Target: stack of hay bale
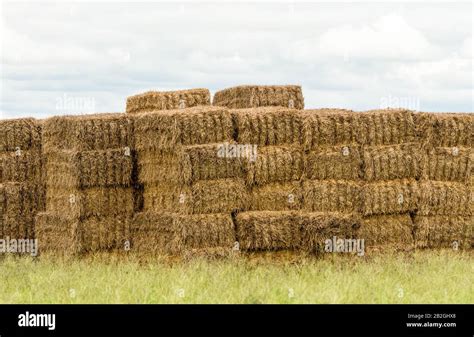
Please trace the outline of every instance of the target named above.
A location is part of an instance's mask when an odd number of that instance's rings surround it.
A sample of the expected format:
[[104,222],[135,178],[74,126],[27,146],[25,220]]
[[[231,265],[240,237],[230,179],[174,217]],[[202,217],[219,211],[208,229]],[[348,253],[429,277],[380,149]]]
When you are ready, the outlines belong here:
[[354,128],[355,116],[352,111],[337,109],[320,109],[318,110],[307,110],[304,114],[302,135],[305,152],[305,172],[303,186],[303,209],[308,212],[319,212],[325,214],[331,214],[350,219],[349,223],[343,222],[338,231],[333,230],[325,234],[327,237],[320,237],[320,244],[334,236],[343,239],[353,238],[358,231],[361,221],[359,211],[361,206],[362,166],[360,147],[357,142],[357,136],[358,129]]
[[46,160],[46,212],[37,215],[36,229],[41,251],[53,251],[69,254],[116,249],[127,249],[129,239],[129,226],[135,205],[135,189],[133,175],[133,123],[125,113],[78,116],[67,116],[55,117],[45,120],[43,131],[44,152]]
[[421,173],[422,149],[417,137],[415,122],[412,112],[407,110],[387,109],[389,110],[370,111],[354,115],[357,120],[355,127],[359,129],[358,134],[358,143],[362,145],[363,172],[364,184],[362,192],[362,213],[364,217],[364,224],[361,229],[360,236],[365,238],[368,247],[379,250],[411,250],[414,244],[413,235],[413,216],[418,209],[419,199],[419,190],[418,183]]
[[156,109],[134,115],[139,182],[143,185],[143,212],[136,215],[133,224],[133,249],[139,252],[150,253],[180,254],[187,252],[198,254],[225,254],[232,251],[235,241],[235,233],[231,214],[246,207],[248,197],[243,178],[243,166],[239,158],[228,158],[225,147],[233,144],[233,127],[230,112],[225,108],[206,105],[174,110],[161,110],[161,101],[155,101]]
[[418,116],[421,141],[425,150],[425,157],[422,163],[422,181],[420,185],[421,197],[419,209],[415,218],[415,236],[417,248],[468,248],[474,246],[474,188],[472,184],[472,175],[474,155],[474,114],[436,113],[423,113]]
[[246,146],[256,146],[256,156],[245,161],[246,182],[251,195],[248,211],[236,215],[236,230],[240,248],[245,251],[278,250],[294,250],[298,249],[313,250],[319,248],[322,238],[331,230],[339,231],[343,226],[353,228],[353,218],[337,213],[324,213],[314,209],[303,210],[304,200],[302,183],[305,169],[305,154],[302,135],[303,113],[304,102],[300,86],[268,86],[252,87],[246,86],[232,88],[216,93],[214,100],[214,105],[222,105],[230,107],[234,122],[237,143]]
[[0,121],[0,239],[34,239],[35,235],[34,228],[34,218],[36,213],[44,209],[44,190],[41,133],[41,123],[31,118],[20,119],[4,120]]

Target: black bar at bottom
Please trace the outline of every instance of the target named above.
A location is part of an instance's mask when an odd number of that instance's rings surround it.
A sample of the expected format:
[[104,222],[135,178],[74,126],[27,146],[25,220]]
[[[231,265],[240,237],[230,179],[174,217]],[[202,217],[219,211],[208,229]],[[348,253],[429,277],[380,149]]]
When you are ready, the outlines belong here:
[[[470,336],[474,336],[474,310],[472,305],[0,305],[0,337],[17,336]],[[53,317],[43,314],[55,314],[53,327]]]

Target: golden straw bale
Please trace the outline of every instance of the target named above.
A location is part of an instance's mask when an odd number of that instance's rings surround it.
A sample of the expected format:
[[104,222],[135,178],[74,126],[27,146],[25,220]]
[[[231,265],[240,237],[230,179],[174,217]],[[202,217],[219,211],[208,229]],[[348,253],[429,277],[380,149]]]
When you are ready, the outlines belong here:
[[19,119],[12,119],[0,120],[0,152],[13,151],[19,150],[23,151],[32,150],[41,150],[41,123],[32,118],[21,118]]
[[445,147],[438,147],[430,150],[422,163],[423,173],[422,178],[429,180],[448,181],[469,182],[471,172],[474,167],[474,152],[473,148],[453,147],[449,148]]
[[474,147],[474,114],[470,113],[423,113],[416,118],[419,130],[419,135],[423,143],[424,143],[431,147],[453,147],[457,146],[464,147]]
[[82,219],[93,216],[102,217],[125,216],[133,214],[134,210],[134,190],[130,187],[121,187],[107,188],[96,187],[87,189],[67,188],[48,188],[46,192],[46,211],[57,214],[61,214],[66,213]]
[[383,110],[373,110],[354,114],[354,126],[357,130],[356,135],[357,142],[362,145],[389,145],[405,143],[412,143],[417,141],[417,131],[412,111],[401,109],[385,109]]
[[182,108],[187,108],[202,105],[210,105],[210,93],[208,89],[198,88],[200,89],[194,89],[171,91],[150,91],[132,96],[127,98],[126,107],[126,113],[137,113],[155,110],[172,110]]
[[419,179],[421,174],[421,168],[424,157],[421,149],[421,145],[417,143],[405,143],[405,144],[382,146],[368,146],[364,148],[363,163],[364,178],[368,181],[381,180],[413,179]]
[[418,210],[420,195],[420,190],[416,181],[407,179],[403,179],[401,180],[375,182],[364,184],[362,191],[362,211],[365,216],[380,214],[406,213]]
[[250,108],[273,106],[278,106],[289,107],[297,109],[304,109],[304,99],[302,93],[301,86],[293,85],[261,86],[253,85],[244,85],[229,88],[216,92],[213,99],[213,105],[220,106],[224,106],[235,109]]
[[219,179],[215,180],[204,180],[196,182],[192,186],[193,214],[218,213],[228,213],[248,209],[248,207],[250,196],[243,180],[239,179]]
[[301,208],[302,198],[302,189],[300,181],[295,182],[273,183],[261,186],[254,186],[251,192],[251,198],[249,206],[249,211],[276,211],[297,210]]
[[283,146],[269,146],[260,148],[256,159],[254,162],[250,161],[247,162],[247,183],[251,185],[255,184],[260,185],[272,182],[282,182],[287,181],[300,180],[303,174],[304,166],[304,158],[303,153],[299,147]]
[[234,226],[230,214],[186,215],[179,215],[163,212],[144,212],[136,214],[132,226],[133,246],[132,250],[139,253],[158,254],[162,253],[174,255],[180,255],[195,249],[218,248],[225,248],[229,250],[233,248],[235,240]]
[[17,151],[0,153],[0,183],[9,182],[25,182],[35,184],[41,184],[43,176],[43,159],[40,151],[34,150],[22,151]]
[[305,110],[302,114],[302,142],[306,150],[318,150],[319,147],[333,145],[344,145],[354,143],[356,139],[357,126],[355,125],[354,112],[348,110],[338,109],[320,109],[316,110]]
[[79,220],[62,215],[42,212],[37,214],[35,222],[35,234],[38,241],[39,250],[41,253],[46,252],[53,252],[57,254],[70,255],[75,255],[81,253],[82,249],[81,241],[82,231]]
[[237,240],[239,244],[240,249],[246,251],[263,250],[299,249],[301,244],[301,230],[300,219],[297,212],[291,211],[285,211],[281,212],[275,211],[258,211],[256,212],[243,212],[237,214],[235,220],[237,236]]
[[234,126],[235,124],[235,138],[239,144],[244,144],[261,146],[274,145],[293,145],[301,143],[301,132],[302,112],[298,110],[280,107],[258,108],[231,110]]
[[46,119],[43,124],[43,148],[45,152],[53,152],[59,150],[73,150],[80,151],[101,150],[123,148],[133,148],[133,122],[129,115],[122,113],[105,113],[98,114],[71,116],[57,116]]
[[336,239],[356,239],[359,229],[361,226],[361,220],[360,216],[354,213],[324,212],[318,212],[314,213],[300,213],[299,216],[301,223],[302,234],[301,235],[301,248],[312,253],[319,253],[326,252],[325,247],[327,241]]
[[289,249],[291,250],[302,249],[313,252],[320,250],[321,246],[325,240],[330,239],[334,236],[338,236],[344,238],[353,238],[360,225],[360,220],[358,215],[334,213],[306,213],[294,211],[262,211],[260,212],[245,212],[237,214],[235,219],[237,236],[238,241],[241,249],[245,251],[266,250],[276,250]]
[[341,212],[350,213],[359,211],[361,206],[361,195],[362,183],[355,181],[333,180],[307,180],[303,182],[303,210],[314,212]]
[[198,180],[208,180],[226,178],[243,177],[244,168],[243,159],[231,157],[226,154],[221,152],[226,149],[225,143],[211,144],[184,146],[180,147],[174,151],[164,150],[147,150],[141,151],[138,155],[138,167],[139,181],[145,184],[169,183],[182,184],[188,184]]
[[334,146],[318,148],[319,149],[309,152],[305,157],[305,175],[307,179],[326,180],[359,180],[362,176],[362,159],[359,146],[351,145],[346,145],[342,146]]
[[415,224],[415,239],[417,248],[440,248],[465,249],[474,248],[474,216],[458,216],[450,214],[452,215],[422,216],[416,216],[414,220]]
[[208,106],[201,106],[192,108],[179,110],[159,111],[134,115],[136,150],[157,149],[162,149],[175,150],[177,146],[227,142],[232,140],[234,130],[230,113],[226,108]]
[[414,225],[410,214],[396,214],[392,215],[377,215],[364,218],[363,223],[359,230],[359,238],[364,239],[366,247],[372,250],[382,251],[393,250],[409,250],[414,248],[414,238],[413,233],[414,229]]
[[73,187],[84,188],[101,186],[102,187],[127,187],[132,185],[133,165],[132,153],[121,149],[113,149],[109,150],[85,151],[78,152],[78,151],[61,150],[46,154],[46,170],[48,173],[46,179],[46,183],[48,187],[62,188]]
[[421,198],[419,210],[418,214],[423,215],[464,215],[466,216],[474,214],[474,194],[468,185],[463,183],[455,182],[425,181],[420,183]]
[[81,232],[81,246],[83,252],[91,252],[117,250],[129,251],[131,245],[131,217],[127,216],[115,216],[111,217],[90,217],[80,222]]
[[185,185],[165,184],[160,184],[156,185],[145,185],[143,193],[143,211],[163,212],[186,213],[184,214],[192,213],[193,207],[193,196],[191,187]]

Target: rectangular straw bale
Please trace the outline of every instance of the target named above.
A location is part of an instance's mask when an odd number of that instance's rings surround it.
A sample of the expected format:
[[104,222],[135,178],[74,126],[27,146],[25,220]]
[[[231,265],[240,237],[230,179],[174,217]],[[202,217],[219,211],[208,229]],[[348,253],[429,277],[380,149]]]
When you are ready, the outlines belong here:
[[134,188],[122,187],[105,188],[99,187],[94,187],[85,189],[69,188],[48,188],[46,194],[46,211],[57,214],[66,213],[82,219],[93,216],[102,217],[125,216],[133,214],[134,208]]
[[306,110],[301,114],[302,122],[302,142],[306,150],[317,150],[322,146],[326,146],[345,145],[354,143],[356,139],[358,130],[354,117],[355,113],[349,110],[337,109],[319,109],[317,110]]
[[474,214],[474,194],[468,185],[463,183],[455,182],[425,181],[420,183],[421,201],[420,199],[419,215],[464,215],[466,216]]
[[135,215],[132,229],[133,241],[133,250],[142,253],[156,254],[163,253],[174,255],[180,255],[195,249],[215,248],[220,247],[231,250],[234,245],[235,237],[234,226],[230,214],[184,215],[179,215],[163,212],[145,212]]
[[440,248],[463,249],[474,248],[474,216],[441,215],[435,216],[415,216],[415,239],[417,248]]
[[304,109],[304,99],[302,93],[301,86],[293,85],[264,86],[248,85],[243,85],[229,88],[216,92],[213,99],[213,105],[220,106],[224,106],[235,109],[250,108],[273,106],[278,106],[289,107],[297,109]]
[[42,186],[24,183],[10,182],[0,184],[0,209],[1,211],[0,216],[7,216],[13,218],[17,217],[26,218],[31,218],[38,212],[44,209],[45,203],[44,189]]
[[131,242],[131,233],[130,229],[131,223],[131,217],[125,216],[114,216],[112,217],[90,217],[80,222],[81,230],[81,243],[82,251],[87,252],[109,251],[113,250],[126,251],[130,248]]
[[126,113],[138,113],[156,110],[172,110],[193,107],[201,105],[210,105],[210,93],[208,89],[197,88],[199,89],[194,89],[171,91],[150,91],[132,96],[127,98],[126,107]]
[[143,193],[143,210],[147,212],[166,212],[183,213],[188,214],[193,212],[193,194],[190,186],[171,184],[158,184],[156,185],[145,185]]
[[315,213],[299,213],[299,217],[301,222],[301,228],[302,232],[301,237],[301,248],[312,253],[318,253],[325,252],[325,244],[327,240],[340,239],[344,239],[346,240],[358,238],[358,231],[361,226],[361,220],[360,216],[354,213],[324,212],[317,212]]
[[6,152],[0,152],[0,183],[9,182],[26,182],[34,184],[41,184],[43,176],[43,159],[39,150],[31,150],[23,151]]
[[354,145],[345,145],[343,146],[338,146],[322,147],[308,153],[305,157],[305,175],[307,179],[324,180],[359,180],[362,176],[362,158],[359,147]]
[[263,211],[259,212],[245,212],[237,214],[235,221],[236,221],[237,238],[241,249],[245,251],[272,250],[290,249],[291,250],[302,249],[314,252],[320,249],[325,240],[337,236],[343,238],[352,238],[360,225],[360,220],[357,215],[336,213],[305,213],[293,211]]
[[264,250],[299,249],[301,244],[301,229],[300,220],[295,211],[285,211],[281,212],[275,211],[254,211],[252,212],[246,212],[238,213],[235,219],[237,238],[241,250],[247,251]]
[[251,200],[249,206],[249,210],[254,211],[280,211],[297,210],[301,208],[302,198],[302,189],[300,181],[295,182],[279,183],[273,183],[261,186],[254,186],[251,193]]
[[469,182],[471,172],[474,167],[474,151],[472,148],[458,147],[454,147],[450,148],[446,147],[439,147],[430,149],[422,162],[422,179],[444,181],[448,181]]
[[373,146],[380,145],[389,145],[405,143],[412,143],[417,141],[417,132],[414,118],[412,112],[408,110],[398,109],[386,109],[384,110],[373,110],[364,112],[354,113],[354,126],[357,130],[356,135],[356,141],[362,145],[369,145]]
[[80,151],[101,150],[123,148],[127,147],[133,149],[133,122],[129,115],[122,113],[104,113],[102,114],[97,114],[73,116],[57,116],[49,118],[44,121],[43,132],[43,147],[45,152],[53,152],[59,150],[73,150]]
[[300,180],[303,175],[304,165],[304,159],[303,152],[299,147],[293,146],[267,146],[258,149],[258,154],[256,159],[254,162],[250,161],[247,162],[247,183],[250,185],[256,184],[261,185],[273,182],[280,182],[296,180]]
[[405,144],[382,146],[368,146],[364,148],[363,163],[364,178],[368,181],[383,180],[412,179],[419,179],[421,175],[421,169],[424,158],[423,152],[419,143],[405,143]]
[[403,179],[401,180],[386,181],[367,183],[363,185],[362,192],[362,211],[365,216],[374,215],[391,214],[412,212],[417,210],[419,206],[420,190],[416,181],[408,179]]
[[71,218],[64,215],[42,212],[37,214],[35,222],[35,232],[40,253],[51,252],[56,254],[71,255],[75,255],[81,253],[82,249],[81,239],[82,235],[82,230],[78,219]]
[[23,151],[32,150],[41,150],[41,127],[40,122],[32,118],[21,118],[19,119],[12,119],[0,120],[0,152],[13,151],[19,150]]
[[240,179],[219,179],[215,180],[205,180],[199,181],[193,184],[192,188],[193,214],[218,213],[230,213],[236,211],[244,210],[248,208],[250,196],[244,181]]
[[226,108],[218,107],[210,107],[201,106],[192,108],[179,110],[160,111],[156,111],[149,113],[139,114],[134,117],[135,125],[136,150],[155,149],[164,149],[175,150],[178,145],[191,145],[215,143],[227,142],[232,140],[234,131],[230,113]]
[[126,187],[131,186],[133,175],[133,160],[131,152],[120,149],[113,149],[109,150],[85,151],[80,152],[76,151],[62,150],[46,154],[46,169],[47,173],[46,183],[48,187],[61,188],[72,187],[85,188],[101,186],[102,187]]
[[140,151],[138,158],[139,174],[139,181],[145,184],[155,184],[165,182],[179,184],[188,184],[194,181],[226,178],[243,177],[244,168],[243,159],[239,158],[226,157],[226,153],[221,153],[220,150],[226,148],[225,144],[217,143],[219,144],[210,144],[183,146],[174,151],[164,150],[148,150]]
[[474,114],[470,113],[422,113],[417,119],[419,126],[419,133],[424,143],[432,147],[453,147],[457,146],[466,147],[474,147]]
[[260,146],[277,145],[295,145],[301,143],[301,129],[302,125],[301,112],[293,109],[278,107],[267,107],[265,108],[260,108],[231,110],[234,126],[235,124],[236,139],[239,144],[247,144]]
[[360,182],[339,180],[307,180],[303,182],[303,210],[311,212],[337,212],[350,213],[359,211],[361,206],[361,193],[362,185]]
[[364,218],[358,234],[359,238],[364,239],[366,247],[372,250],[382,251],[391,250],[409,250],[414,248],[414,238],[413,233],[414,229],[414,225],[410,214],[395,214],[393,215],[377,215]]

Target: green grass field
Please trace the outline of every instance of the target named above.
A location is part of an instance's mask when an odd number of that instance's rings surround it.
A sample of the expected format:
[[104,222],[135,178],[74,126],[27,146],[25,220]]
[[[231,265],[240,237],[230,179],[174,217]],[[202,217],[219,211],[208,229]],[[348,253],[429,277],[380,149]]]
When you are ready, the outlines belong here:
[[474,303],[474,257],[472,252],[433,251],[396,255],[380,255],[364,258],[336,255],[332,255],[321,258],[305,258],[289,260],[270,260],[259,257],[241,257],[225,260],[207,260],[199,259],[183,262],[155,261],[146,263],[127,258],[96,256],[73,260],[42,257],[36,259],[25,257],[3,257],[0,261],[0,303],[7,303]]

